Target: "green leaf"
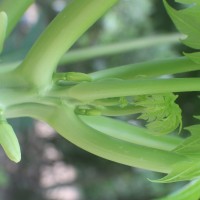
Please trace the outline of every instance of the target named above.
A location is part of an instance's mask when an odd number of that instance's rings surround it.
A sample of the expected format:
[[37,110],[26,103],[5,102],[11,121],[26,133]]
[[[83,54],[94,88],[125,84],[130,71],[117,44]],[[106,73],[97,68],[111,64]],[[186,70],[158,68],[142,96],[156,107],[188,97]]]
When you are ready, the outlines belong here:
[[183,154],[189,156],[189,157],[199,159],[200,157],[200,125],[198,124],[199,125],[194,125],[187,128],[185,128],[191,132],[191,136],[184,140],[184,142],[180,144],[180,145],[173,150],[173,152],[180,153],[178,154]]
[[199,37],[200,33],[200,21],[198,16],[200,16],[200,4],[198,0],[179,0],[176,2],[189,3],[195,3],[191,6],[185,9],[180,10],[176,10],[172,8],[168,5],[166,1],[164,1],[164,3],[168,13],[171,17],[178,30],[187,36],[186,38],[181,41],[186,45],[195,49],[200,49],[200,41]]
[[200,180],[196,180],[194,181],[193,181],[186,185],[184,187],[177,191],[166,197],[157,199],[158,200],[198,200],[200,197]]
[[184,53],[184,55],[194,62],[198,64],[200,64],[200,52],[196,52],[194,53]]
[[151,130],[154,135],[161,135],[169,133],[173,131],[179,126],[181,130],[182,124],[181,110],[180,107],[174,102],[177,98],[177,96],[171,93],[166,93],[168,94],[150,95],[139,96],[135,98],[135,102],[136,106],[139,106],[143,107],[143,112],[139,117],[139,119],[143,119],[147,121],[147,123],[146,127],[150,130]]
[[194,3],[200,5],[200,1],[198,0],[176,0],[176,2],[182,3],[189,4],[193,3],[194,5]]
[[[200,1],[198,0],[176,0],[176,2],[187,4],[192,4],[185,9],[180,10],[176,10],[169,6],[165,0],[164,3],[168,13],[173,21],[178,30],[186,36],[182,41],[185,45],[198,50],[200,49],[200,17],[199,19],[200,13]],[[188,58],[197,63],[200,63],[200,53],[193,53],[189,54],[185,54]]]
[[[174,149],[173,148],[172,152],[188,157],[188,161],[176,163],[173,167],[172,165],[173,170],[168,175],[161,179],[155,181],[158,182],[167,183],[171,182],[187,180],[191,180],[195,178],[200,177],[200,125],[194,125],[187,128],[191,133],[191,136],[187,138],[179,145]],[[199,118],[200,118],[200,117],[196,117]]]
[[181,162],[177,162],[176,164],[172,166],[173,169],[169,174],[162,178],[157,180],[151,180],[152,182],[163,183],[169,183],[173,182],[182,181],[192,180],[196,178],[200,177],[200,161],[189,160],[187,161]]
[[18,162],[21,160],[21,153],[19,143],[17,138],[11,126],[5,121],[1,121],[0,124],[0,143],[2,146],[6,154],[9,158],[11,160],[17,163]]

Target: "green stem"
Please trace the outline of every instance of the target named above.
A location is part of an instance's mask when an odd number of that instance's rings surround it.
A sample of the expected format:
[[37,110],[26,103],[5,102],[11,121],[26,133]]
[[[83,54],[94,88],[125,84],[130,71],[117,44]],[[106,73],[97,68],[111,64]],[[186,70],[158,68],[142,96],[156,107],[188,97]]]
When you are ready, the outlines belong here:
[[[106,117],[96,116],[79,116],[81,120],[89,126],[109,136],[135,144],[141,145],[162,150],[171,151],[181,143],[183,139],[176,137],[172,136],[168,136],[157,137],[150,133],[147,129],[140,127],[135,126],[118,120]],[[43,118],[47,119],[52,116],[55,111],[55,107],[51,105],[47,105],[39,103],[23,103],[21,104],[13,105],[7,108],[5,114],[6,118],[12,118],[30,116],[36,118],[41,114]]]
[[169,136],[165,136],[159,137],[154,135],[150,133],[150,131],[144,128],[132,125],[122,121],[106,117],[96,116],[80,116],[81,120],[82,120],[88,125],[95,129],[108,135],[112,137],[132,143],[162,150],[170,151],[179,145],[182,141],[182,139],[177,137]]
[[58,15],[47,28],[30,50],[27,56],[19,69],[23,76],[28,77],[29,81],[37,87],[44,87],[48,86],[51,82],[53,73],[54,72],[61,57],[74,43],[85,31],[111,7],[119,0],[101,0],[103,1],[95,0],[83,0],[85,1],[78,0],[74,0],[60,13]]
[[20,1],[12,0],[3,0],[1,4],[0,5],[0,11],[5,11],[8,16],[8,23],[6,35],[8,36],[16,25],[19,20],[27,9],[34,1],[35,0],[18,0]]
[[102,115],[109,116],[121,116],[135,114],[141,113],[143,111],[143,107],[130,105],[124,107],[116,106],[112,106],[100,107],[100,106],[96,108],[100,110]]
[[172,167],[175,163],[180,162],[186,159],[187,161],[187,158],[181,155],[171,152],[157,149],[136,144],[134,144],[124,140],[119,140],[92,128],[81,121],[79,117],[74,114],[74,108],[70,106],[64,104],[60,104],[59,107],[50,106],[46,106],[38,104],[32,104],[21,104],[20,108],[19,110],[19,106],[11,108],[7,115],[13,115],[20,116],[18,115],[33,117],[46,122],[54,128],[59,133],[65,138],[83,149],[101,157],[120,163],[128,165],[142,168],[154,171],[168,173],[172,170]]
[[118,78],[127,79],[140,78],[144,77],[144,78],[160,76],[163,75],[180,73],[198,70],[200,70],[200,65],[195,63],[187,58],[183,57],[179,58],[169,59],[164,60],[160,60],[150,61],[142,63],[131,64],[123,66],[108,69],[95,72],[90,74],[91,76],[94,80],[98,80],[104,78]]
[[41,115],[43,119],[44,118],[46,119],[49,117],[47,116],[52,116],[52,115],[55,111],[55,107],[39,103],[28,103],[24,102],[24,103],[13,105],[7,108],[5,113],[5,117],[8,118],[26,117],[31,117],[39,119],[38,116]]
[[16,104],[20,102],[25,102],[29,100],[32,96],[37,94],[38,93],[34,92],[33,88],[30,88],[29,85],[23,77],[18,73],[16,71],[17,66],[11,64],[10,66],[9,64],[0,67],[0,103],[1,109],[5,108],[13,104]]
[[90,47],[76,50],[69,51],[68,53],[63,56],[59,62],[60,65],[77,62],[83,61],[89,59],[91,59],[102,56],[107,56],[132,51],[137,49],[146,48],[162,44],[176,43],[178,42],[181,35],[176,33],[171,34],[163,35],[152,36],[144,38],[135,39],[130,41],[115,43],[117,44],[111,44],[94,47]]
[[155,94],[171,92],[183,92],[196,91],[200,91],[200,78],[175,78],[171,79],[150,79],[128,80],[124,80],[126,81],[121,80],[111,79],[99,81],[94,82],[82,83],[72,87],[66,90],[65,89],[58,91],[59,95],[63,96],[67,96],[81,101],[91,101],[97,99],[107,98],[114,97],[131,96],[138,95]]
[[120,97],[117,97],[115,98],[102,99],[94,100],[92,103],[92,105],[99,106],[116,106],[120,104]]
[[85,124],[75,115],[73,110],[69,107],[65,106],[60,106],[53,116],[46,121],[57,131],[64,137],[73,143],[82,148],[94,154],[107,159],[124,164],[128,165],[142,168],[155,171],[163,172],[167,172],[171,171],[173,164],[179,161],[185,160],[185,157],[174,153],[134,144],[126,141],[120,140],[113,138],[90,127]]

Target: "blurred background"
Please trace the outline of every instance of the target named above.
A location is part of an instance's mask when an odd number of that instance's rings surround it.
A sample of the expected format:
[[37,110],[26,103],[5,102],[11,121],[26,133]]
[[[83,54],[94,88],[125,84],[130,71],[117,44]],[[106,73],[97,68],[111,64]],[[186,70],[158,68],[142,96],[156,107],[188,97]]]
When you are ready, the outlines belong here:
[[[181,187],[185,183],[163,184],[158,184],[148,181],[147,178],[156,179],[164,175],[147,171],[118,164],[95,156],[78,148],[61,137],[50,127],[46,124],[29,118],[22,118],[20,119],[9,119],[14,128],[20,141],[22,153],[22,160],[19,164],[15,164],[8,160],[1,148],[0,151],[0,199],[5,200],[73,200],[148,200],[157,198],[165,195]],[[74,45],[70,51],[93,46],[105,45],[144,39],[153,36],[158,37],[163,34],[174,34],[176,31],[173,24],[167,15],[161,0],[120,0],[118,4],[88,30]],[[70,1],[66,0],[37,0],[27,11],[5,44],[5,49],[1,57],[4,62],[9,61],[17,61],[23,59],[27,52],[40,34],[50,22]],[[89,60],[63,62],[59,69],[61,71],[77,71],[86,73],[111,67],[157,59],[170,58],[181,56],[183,51],[191,51],[180,44],[178,40],[174,40],[160,44],[151,45],[145,48],[133,49],[119,54],[107,56],[98,56]],[[183,110],[183,125],[186,126],[196,123],[191,116],[199,114],[197,93],[184,93],[179,96],[178,102]],[[195,73],[181,74],[179,76],[200,76],[196,71]],[[128,116],[124,118],[130,120],[133,116]],[[173,1],[169,2],[177,6]]]

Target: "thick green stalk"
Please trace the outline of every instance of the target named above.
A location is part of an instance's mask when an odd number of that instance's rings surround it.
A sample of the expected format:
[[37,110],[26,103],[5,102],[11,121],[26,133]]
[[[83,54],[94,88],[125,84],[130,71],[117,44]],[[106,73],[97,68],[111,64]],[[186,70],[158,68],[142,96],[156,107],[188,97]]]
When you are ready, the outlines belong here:
[[[127,80],[124,81],[122,80],[111,79],[93,82],[83,83],[79,84],[64,91],[65,89],[58,91],[58,95],[63,96],[67,96],[82,101],[91,101],[97,99],[107,98],[114,97],[131,96],[138,95],[155,94],[171,92],[183,92],[196,91],[200,91],[200,78],[175,78],[171,79],[149,79]],[[54,90],[54,95],[56,92]]]
[[33,88],[29,88],[29,84],[26,81],[23,76],[22,76],[18,73],[16,71],[17,66],[8,64],[0,67],[0,105],[1,109],[4,109],[11,105],[20,103],[28,101],[30,101],[30,98],[32,98],[32,96],[37,95],[37,91],[33,91],[35,90]]
[[38,115],[39,117],[41,114],[41,119],[47,119],[47,118],[52,116],[56,109],[53,106],[47,105],[40,103],[33,103],[27,102],[29,103],[24,102],[24,103],[13,105],[7,108],[5,113],[5,117],[8,118],[26,117],[32,117],[38,119],[39,119]]
[[[150,133],[150,131],[144,128],[139,127],[117,120],[106,117],[96,116],[79,116],[81,120],[88,125],[95,129],[100,131],[109,136],[135,144],[141,145],[162,150],[170,151],[182,142],[181,138],[170,136],[166,136],[158,137]],[[46,103],[46,105],[41,103],[24,103],[13,105],[7,108],[5,114],[7,118],[14,118],[18,117],[31,116],[37,119],[39,115],[43,115],[43,119],[47,119],[52,116],[53,112],[55,112],[55,108],[51,105],[51,106]]]
[[198,70],[200,70],[200,65],[195,63],[187,58],[183,57],[179,57],[181,58],[177,58],[162,60],[158,60],[145,62],[141,63],[131,64],[123,66],[117,67],[112,68],[91,73],[91,77],[95,80],[98,80],[102,78],[119,78],[124,79],[143,78],[147,78],[159,76],[164,75],[180,73]]
[[20,19],[26,10],[34,1],[35,0],[3,0],[1,4],[0,5],[0,11],[5,11],[8,16],[8,23],[6,35],[8,36],[16,25],[17,23]]
[[170,151],[179,145],[183,140],[180,138],[168,135],[160,137],[154,135],[150,133],[150,131],[144,128],[132,125],[122,121],[106,117],[98,116],[80,116],[81,120],[83,120],[86,124],[99,131],[112,137],[132,143],[162,150]]
[[167,173],[171,171],[174,164],[188,159],[181,155],[171,152],[136,144],[131,143],[127,141],[114,138],[106,134],[92,128],[87,125],[80,120],[78,116],[74,114],[74,108],[65,104],[63,101],[58,107],[50,106],[46,106],[39,104],[21,104],[20,108],[19,110],[19,106],[11,108],[12,112],[19,116],[19,111],[22,116],[27,116],[36,118],[46,122],[62,135],[62,136],[76,145],[94,154],[107,159],[120,163],[128,165],[142,168],[155,171]]
[[23,76],[28,77],[29,81],[37,87],[48,87],[51,82],[53,73],[54,72],[61,57],[74,43],[91,25],[95,22],[111,7],[119,0],[100,0],[74,0],[60,13],[58,15],[47,28],[34,45],[29,52],[24,61],[19,69],[20,72]]
[[60,61],[59,62],[60,65],[70,63],[83,61],[89,59],[91,59],[102,56],[108,56],[127,52],[132,51],[137,49],[146,48],[163,44],[167,44],[176,43],[178,42],[181,35],[176,33],[172,33],[174,34],[160,35],[147,37],[143,38],[135,39],[130,41],[120,42],[115,44],[111,44],[98,46],[91,47],[75,50],[70,51],[62,57]]

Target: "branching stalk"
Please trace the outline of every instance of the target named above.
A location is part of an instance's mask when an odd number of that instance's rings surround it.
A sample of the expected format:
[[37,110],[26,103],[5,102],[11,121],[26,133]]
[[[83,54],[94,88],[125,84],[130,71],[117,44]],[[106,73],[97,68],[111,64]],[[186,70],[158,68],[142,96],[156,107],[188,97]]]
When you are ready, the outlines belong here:
[[176,33],[172,33],[174,34],[161,35],[153,36],[142,38],[138,38],[130,41],[120,42],[115,44],[111,44],[98,46],[91,47],[75,50],[70,51],[63,56],[59,62],[60,65],[70,63],[78,62],[83,61],[89,59],[91,59],[102,56],[107,56],[114,55],[131,51],[138,49],[146,48],[163,44],[168,44],[177,43],[181,35]]
[[200,65],[193,62],[187,58],[183,57],[179,57],[181,58],[177,58],[162,60],[149,61],[141,63],[136,63],[108,69],[95,72],[91,73],[91,77],[95,80],[99,80],[103,78],[114,78],[129,79],[138,78],[136,79],[143,78],[149,78],[164,75],[168,75],[187,72],[193,71],[200,70]]
[[59,95],[63,96],[66,95],[72,98],[78,99],[79,100],[86,101],[98,99],[115,97],[139,95],[154,94],[173,92],[179,92],[200,91],[200,78],[174,78],[172,79],[151,79],[129,80],[125,81],[121,80],[111,79],[99,81],[94,82],[82,83],[70,88],[66,91],[59,91]]
[[187,158],[181,155],[171,152],[167,151],[136,144],[123,140],[116,139],[87,125],[80,120],[78,116],[75,115],[72,107],[63,104],[58,107],[50,106],[45,106],[41,104],[36,104],[21,104],[21,106],[10,108],[10,112],[14,113],[18,116],[28,116],[39,119],[48,123],[65,138],[80,147],[94,154],[99,156],[110,160],[128,165],[142,168],[146,169],[160,172],[169,173],[172,169],[172,165],[179,161],[187,161]]
[[149,130],[118,120],[106,117],[96,116],[80,116],[81,120],[83,120],[85,123],[93,128],[98,130],[108,135],[121,140],[127,141],[131,143],[159,149],[162,150],[170,151],[179,145],[182,141],[182,139],[174,136],[165,135],[167,136],[158,137],[154,135],[149,133]]
[[[95,0],[85,0],[83,1],[79,0],[75,0],[64,9],[51,23],[33,46],[23,62],[19,70],[22,76],[28,77],[29,80],[34,86],[44,88],[50,85],[53,73],[54,72],[61,57],[74,43],[90,26],[112,6],[118,1],[116,0],[101,0],[103,1]],[[31,73],[31,77],[29,76]]]

